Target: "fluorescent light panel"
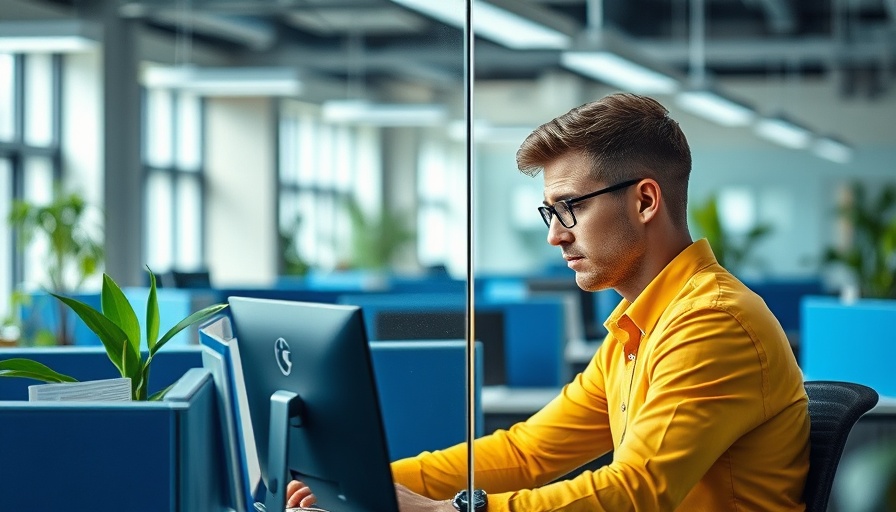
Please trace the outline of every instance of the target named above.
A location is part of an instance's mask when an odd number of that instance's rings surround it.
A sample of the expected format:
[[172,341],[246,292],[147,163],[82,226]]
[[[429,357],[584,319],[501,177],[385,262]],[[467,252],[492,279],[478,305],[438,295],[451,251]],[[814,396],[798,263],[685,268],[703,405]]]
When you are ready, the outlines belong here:
[[301,94],[302,86],[297,70],[286,68],[208,68],[188,66],[179,67],[149,67],[144,74],[143,81],[146,86],[152,88],[166,88],[192,92],[206,96],[295,96]]
[[684,110],[726,127],[744,126],[750,124],[754,119],[756,115],[752,109],[735,101],[708,90],[690,90],[679,93],[676,98],[677,104]]
[[631,61],[608,51],[601,50],[597,51],[580,51],[564,52],[561,56],[561,63],[564,67],[623,90],[630,92],[642,94],[670,94],[675,92],[679,86],[677,80],[667,75]]
[[806,149],[812,141],[812,133],[807,129],[782,117],[768,117],[760,120],[755,126],[755,130],[758,135],[780,145],[796,149]]
[[0,22],[0,52],[7,53],[71,53],[87,51],[96,47],[101,38],[101,31],[96,24],[78,20],[53,20],[49,21],[30,21]]
[[[475,143],[483,143],[512,144],[517,146],[525,140],[532,132],[536,128],[532,126],[508,125],[495,125],[485,120],[475,120],[473,127],[473,135]],[[451,140],[462,141],[466,139],[466,120],[454,120],[448,126],[448,133]]]
[[[473,6],[473,21],[475,34],[491,40],[512,49],[564,49],[569,47],[572,41],[569,35],[536,22],[530,19],[482,1],[474,1]],[[464,2],[460,0],[393,0],[394,2],[459,28],[464,28],[466,19]]]
[[818,156],[837,163],[845,164],[851,161],[853,154],[853,149],[845,143],[832,137],[821,137],[816,140],[811,150]]
[[380,126],[431,126],[441,123],[447,115],[447,110],[443,105],[427,104],[385,104],[373,103],[363,100],[336,100],[325,102],[322,106],[322,115],[324,120],[336,123],[362,124]]

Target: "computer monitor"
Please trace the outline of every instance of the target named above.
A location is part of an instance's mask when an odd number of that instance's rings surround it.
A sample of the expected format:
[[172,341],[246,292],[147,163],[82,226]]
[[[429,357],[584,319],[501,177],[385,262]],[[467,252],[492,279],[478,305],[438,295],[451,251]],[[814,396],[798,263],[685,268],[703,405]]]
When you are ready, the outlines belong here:
[[312,488],[321,507],[329,510],[352,512],[395,512],[398,508],[392,479],[387,446],[367,338],[360,309],[352,306],[240,297],[229,297],[234,330],[238,341],[250,413],[264,482],[267,488],[265,507],[268,512],[285,510],[285,485],[292,479],[302,480]]

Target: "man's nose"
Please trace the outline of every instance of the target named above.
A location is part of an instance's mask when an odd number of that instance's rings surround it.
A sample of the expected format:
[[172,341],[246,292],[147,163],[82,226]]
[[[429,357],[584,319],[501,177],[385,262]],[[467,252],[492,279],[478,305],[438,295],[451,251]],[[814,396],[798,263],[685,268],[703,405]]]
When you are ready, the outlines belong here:
[[556,215],[552,217],[548,231],[547,237],[547,241],[550,245],[557,246],[561,245],[563,243],[567,243],[572,241],[572,234],[569,228],[564,227],[557,217]]

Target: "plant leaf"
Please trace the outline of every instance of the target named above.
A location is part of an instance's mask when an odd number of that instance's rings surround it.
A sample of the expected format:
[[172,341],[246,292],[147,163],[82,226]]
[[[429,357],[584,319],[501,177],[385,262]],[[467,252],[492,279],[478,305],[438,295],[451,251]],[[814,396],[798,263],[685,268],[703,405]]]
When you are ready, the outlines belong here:
[[172,337],[182,330],[196,323],[201,322],[213,316],[229,306],[226,304],[216,304],[207,307],[190,315],[182,320],[168,331],[150,351],[150,355],[154,354],[166,344]]
[[16,377],[29,378],[51,383],[72,382],[78,382],[72,377],[56,372],[43,364],[29,359],[19,358],[12,358],[0,362],[0,377]]
[[104,273],[103,277],[102,296],[102,311],[104,316],[110,320],[124,332],[131,347],[138,353],[140,349],[140,325],[133,308],[121,289],[114,281],[111,277]]
[[147,301],[146,315],[145,319],[146,327],[146,332],[148,348],[151,354],[157,341],[159,331],[160,315],[159,311],[155,277],[151,270],[147,267],[150,278],[150,289]]
[[[72,298],[50,293],[70,307],[99,338],[105,348],[109,358],[123,377],[131,377],[133,383],[136,376],[125,372],[140,372],[140,354],[127,341],[127,336],[119,327],[100,312],[82,302]],[[122,365],[123,358],[128,358],[126,367]]]
[[165,394],[176,384],[172,384],[148,397],[147,401],[158,401],[164,398]]

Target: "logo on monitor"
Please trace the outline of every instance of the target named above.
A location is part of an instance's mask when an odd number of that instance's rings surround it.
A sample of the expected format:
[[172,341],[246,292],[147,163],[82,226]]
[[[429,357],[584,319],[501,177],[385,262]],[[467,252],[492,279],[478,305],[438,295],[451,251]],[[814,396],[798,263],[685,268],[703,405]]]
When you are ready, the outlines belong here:
[[287,376],[290,374],[292,365],[291,358],[291,354],[289,346],[285,339],[281,337],[275,341],[274,348],[275,357],[279,368],[283,375]]

